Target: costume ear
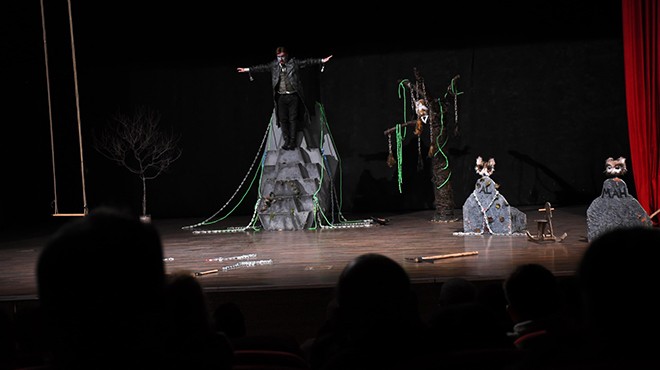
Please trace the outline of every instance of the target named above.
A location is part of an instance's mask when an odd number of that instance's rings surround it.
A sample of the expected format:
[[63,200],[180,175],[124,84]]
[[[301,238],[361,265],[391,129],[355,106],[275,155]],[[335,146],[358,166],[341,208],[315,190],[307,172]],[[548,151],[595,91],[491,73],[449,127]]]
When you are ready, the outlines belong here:
[[496,166],[495,165],[495,161],[494,158],[490,158],[488,162],[488,164],[492,167]]
[[606,160],[606,164],[611,162],[614,161],[613,157],[608,157]]
[[483,161],[481,156],[478,156],[476,160],[476,166],[474,168],[476,173],[478,174],[480,173],[480,169],[483,165]]
[[619,161],[624,164],[625,164],[626,158],[622,157],[619,157],[618,160]]

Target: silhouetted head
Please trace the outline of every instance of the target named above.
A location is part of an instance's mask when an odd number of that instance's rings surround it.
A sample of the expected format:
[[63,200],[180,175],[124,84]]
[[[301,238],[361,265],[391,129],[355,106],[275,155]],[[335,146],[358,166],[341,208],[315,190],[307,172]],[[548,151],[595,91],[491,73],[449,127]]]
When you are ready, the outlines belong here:
[[110,361],[107,354],[113,352],[112,361],[121,362],[126,356],[144,353],[146,348],[155,348],[161,325],[159,320],[165,279],[161,238],[153,225],[141,222],[137,216],[128,215],[113,209],[100,208],[61,227],[48,241],[38,259],[36,271],[40,306],[45,317],[47,329],[55,355],[61,366],[71,366],[75,363],[96,360]]
[[476,302],[477,293],[477,289],[475,285],[467,279],[458,277],[454,277],[449,279],[441,285],[439,296],[439,305],[444,306],[467,303]]
[[539,264],[531,263],[518,266],[514,270],[507,278],[504,282],[503,288],[508,305],[508,309],[512,319],[516,322],[541,319],[555,315],[559,313],[562,307],[563,298],[557,281],[553,273],[545,267]]
[[591,325],[628,333],[637,327],[634,321],[641,320],[646,321],[651,320],[658,323],[656,300],[657,296],[657,262],[660,255],[660,229],[645,227],[629,227],[610,230],[600,235],[591,242],[581,261],[577,271],[578,282],[583,296],[586,319]]
[[593,240],[584,254],[577,271],[578,284],[583,298],[584,320],[586,327],[586,343],[599,361],[606,365],[598,368],[614,368],[658,369],[658,362],[656,341],[648,339],[648,334],[655,331],[660,325],[657,306],[657,265],[660,254],[660,229],[647,227],[624,227],[605,232]]
[[37,268],[37,277],[40,302],[47,308],[63,308],[59,305],[69,305],[73,306],[64,309],[64,313],[79,309],[78,303],[84,301],[86,305],[116,305],[122,308],[116,300],[135,299],[134,304],[160,293],[164,285],[164,270],[162,246],[160,236],[152,225],[141,222],[138,218],[110,208],[100,208],[80,219],[75,220],[65,225],[52,236],[39,257]]
[[178,337],[188,336],[197,338],[209,335],[212,330],[211,317],[206,296],[200,283],[193,275],[185,271],[179,271],[168,276],[165,291],[165,305],[167,309],[169,325],[168,326],[176,332]]
[[230,338],[233,339],[244,337],[246,334],[245,318],[243,312],[237,304],[233,302],[227,302],[219,305],[213,312],[213,318],[216,331],[222,332]]
[[416,307],[409,277],[401,265],[388,257],[379,254],[369,253],[360,256],[351,261],[344,269],[339,278],[337,286],[337,302],[341,315],[352,324],[367,325],[379,325],[384,322],[398,322],[409,320],[411,315],[416,315]]

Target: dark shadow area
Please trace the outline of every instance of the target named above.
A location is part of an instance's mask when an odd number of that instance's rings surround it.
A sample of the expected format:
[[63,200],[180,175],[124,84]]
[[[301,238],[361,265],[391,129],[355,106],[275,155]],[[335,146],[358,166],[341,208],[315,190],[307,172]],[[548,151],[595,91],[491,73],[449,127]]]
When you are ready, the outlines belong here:
[[[532,167],[534,174],[534,183],[530,192],[530,199],[532,203],[539,200],[539,195],[543,192],[553,192],[557,204],[567,205],[586,204],[591,200],[593,194],[582,192],[574,188],[569,182],[564,179],[557,173],[553,171],[547,166],[535,160],[528,155],[515,150],[511,150],[507,152],[517,160]],[[554,182],[554,186],[551,186],[548,181],[544,180],[540,174],[544,175]]]
[[[421,70],[429,89],[439,96],[446,90],[448,81],[458,73],[460,135],[450,139],[448,147],[455,201],[458,207],[473,188],[475,156],[493,156],[499,163],[494,179],[503,185],[509,201],[517,206],[544,203],[585,204],[599,193],[603,178],[599,176],[604,158],[628,154],[627,136],[609,133],[626,131],[620,1],[483,4],[471,1],[448,5],[437,22],[423,22],[411,32],[408,19],[401,18],[401,9],[382,9],[377,25],[368,25],[359,11],[334,8],[319,10],[303,8],[297,35],[287,36],[256,26],[270,24],[272,13],[229,4],[219,12],[198,1],[184,6],[159,2],[73,3],[73,12],[78,90],[76,98],[66,0],[46,2],[45,13],[49,62],[46,68],[39,2],[16,2],[8,5],[8,22],[1,27],[14,37],[3,39],[3,79],[8,87],[6,130],[0,142],[0,156],[7,158],[4,195],[0,199],[0,223],[10,228],[22,225],[51,222],[56,200],[60,212],[77,213],[84,211],[81,177],[84,173],[87,207],[92,208],[107,204],[139,209],[142,186],[133,176],[101,156],[92,148],[92,136],[117,110],[128,111],[141,104],[160,111],[163,125],[182,137],[183,156],[164,174],[148,184],[147,208],[154,218],[209,217],[234,195],[234,215],[250,215],[258,196],[251,165],[259,150],[273,108],[267,75],[251,80],[235,68],[271,61],[275,47],[285,44],[293,57],[303,58],[335,55],[322,71],[313,67],[303,74],[308,100],[322,102],[341,163],[344,212],[402,211],[433,208],[433,196],[429,160],[425,158],[423,171],[417,171],[417,141],[405,142],[402,192],[398,191],[396,171],[386,166],[387,140],[381,132],[413,114],[408,95],[399,96],[397,81],[411,77],[414,68]],[[428,135],[423,137],[422,155],[426,155]],[[627,176],[633,194],[632,175]]]

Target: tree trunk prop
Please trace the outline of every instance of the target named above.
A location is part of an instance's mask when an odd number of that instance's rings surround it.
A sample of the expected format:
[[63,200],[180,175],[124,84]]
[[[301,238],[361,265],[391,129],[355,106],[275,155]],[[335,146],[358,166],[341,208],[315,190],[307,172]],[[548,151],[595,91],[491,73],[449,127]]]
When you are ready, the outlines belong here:
[[[455,90],[455,80],[461,76],[456,75],[451,81],[444,96],[439,99],[434,98],[427,90],[423,78],[415,67],[414,71],[415,79],[414,84],[407,80],[403,80],[399,83],[410,91],[413,109],[417,116],[415,120],[403,123],[383,131],[389,140],[389,154],[387,162],[388,166],[393,167],[397,162],[392,151],[391,136],[393,132],[397,132],[397,140],[402,140],[399,134],[402,127],[415,126],[414,132],[419,141],[425,125],[429,127],[430,145],[428,155],[432,163],[432,181],[434,188],[434,198],[435,212],[432,221],[445,222],[456,221],[455,208],[451,183],[451,170],[447,153],[445,152],[449,137],[448,123],[452,120],[454,125],[453,134],[457,135],[458,131],[457,97],[460,93]],[[454,115],[453,120],[447,117],[447,113],[452,103],[454,107]],[[401,173],[399,168],[399,177]]]

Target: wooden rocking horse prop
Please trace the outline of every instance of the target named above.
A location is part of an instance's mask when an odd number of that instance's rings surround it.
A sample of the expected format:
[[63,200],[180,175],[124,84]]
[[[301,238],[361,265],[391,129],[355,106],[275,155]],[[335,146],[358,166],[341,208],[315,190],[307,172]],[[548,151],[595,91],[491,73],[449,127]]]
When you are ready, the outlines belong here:
[[539,211],[545,213],[545,219],[536,219],[537,225],[537,234],[533,235],[528,231],[526,231],[529,240],[536,242],[546,242],[544,241],[561,242],[567,237],[567,233],[563,233],[560,237],[555,236],[554,232],[554,228],[552,224],[552,212],[554,209],[549,202],[546,202],[544,208],[540,208]]

